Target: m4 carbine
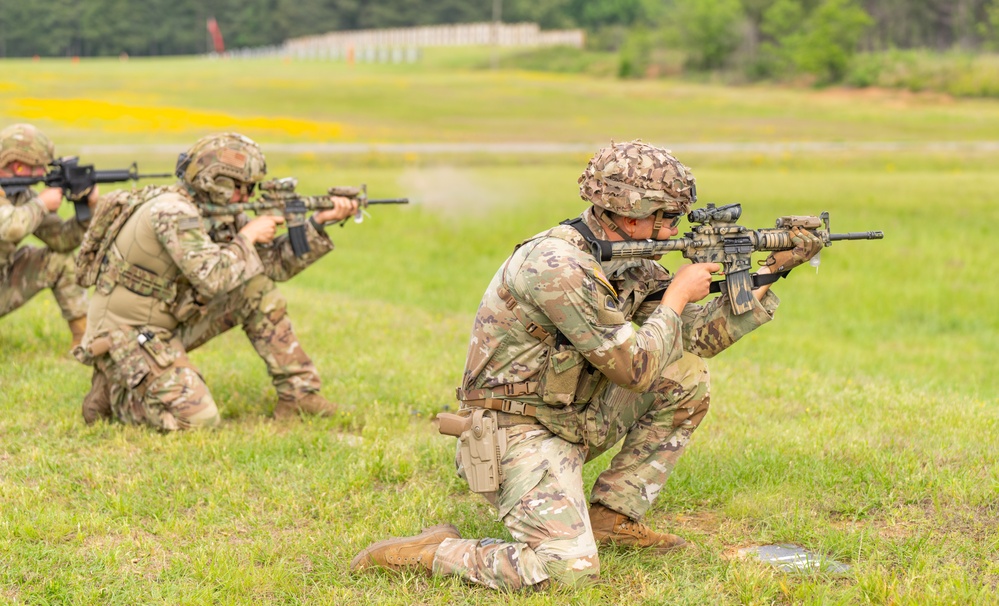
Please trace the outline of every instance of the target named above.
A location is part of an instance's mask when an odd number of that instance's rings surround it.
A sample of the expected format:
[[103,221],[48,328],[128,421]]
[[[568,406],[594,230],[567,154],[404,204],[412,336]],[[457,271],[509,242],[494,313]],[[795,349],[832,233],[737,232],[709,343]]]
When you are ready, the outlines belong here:
[[729,295],[733,313],[738,315],[752,310],[752,290],[786,276],[788,272],[758,275],[750,273],[752,253],[758,251],[777,251],[793,249],[791,228],[798,227],[806,229],[821,239],[828,248],[834,241],[883,239],[884,235],[882,231],[835,234],[830,232],[828,211],[816,216],[786,216],[778,219],[774,229],[750,229],[736,224],[742,213],[741,204],[731,204],[718,207],[709,203],[705,208],[695,209],[686,216],[692,225],[692,231],[677,239],[615,242],[590,240],[593,255],[602,262],[614,259],[643,257],[647,258],[656,257],[670,251],[682,251],[684,257],[695,263],[714,262],[722,266],[726,279],[714,282],[710,292],[720,292],[723,286]]
[[9,195],[19,193],[36,184],[43,183],[48,187],[62,188],[65,197],[73,202],[77,221],[82,222],[88,221],[92,215],[86,200],[97,183],[115,183],[150,178],[174,177],[172,173],[139,174],[136,162],[127,169],[96,170],[93,165],[80,165],[78,157],[68,157],[55,160],[49,165],[54,168],[42,176],[28,176],[0,177],[0,187]]
[[371,199],[367,197],[366,184],[359,187],[331,187],[326,195],[303,196],[296,193],[297,179],[288,177],[258,183],[261,193],[258,201],[236,204],[202,204],[201,209],[203,214],[209,216],[226,216],[251,211],[257,213],[279,210],[284,215],[292,248],[296,257],[301,257],[308,253],[310,249],[305,231],[306,212],[334,208],[331,196],[338,196],[358,200],[358,210],[353,219],[359,223],[363,220],[364,209],[369,205],[382,204],[409,204],[408,198]]

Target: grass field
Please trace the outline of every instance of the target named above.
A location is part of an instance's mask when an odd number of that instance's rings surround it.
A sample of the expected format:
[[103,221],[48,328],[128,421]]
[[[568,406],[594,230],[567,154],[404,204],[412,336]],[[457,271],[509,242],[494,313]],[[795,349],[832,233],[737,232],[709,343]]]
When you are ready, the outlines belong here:
[[[223,409],[224,426],[215,432],[168,435],[116,425],[84,426],[78,410],[90,373],[65,354],[69,335],[48,292],[0,321],[0,604],[436,604],[469,603],[526,604],[992,604],[999,601],[999,448],[994,437],[999,429],[999,289],[993,276],[999,154],[962,152],[865,153],[841,151],[794,156],[745,153],[683,155],[696,174],[702,201],[744,203],[743,224],[767,228],[778,215],[831,212],[834,231],[885,230],[882,242],[839,243],[824,252],[819,272],[802,268],[774,288],[784,301],[774,321],[712,361],[713,407],[647,521],[688,538],[694,548],[660,558],[615,549],[601,553],[602,585],[579,592],[558,589],[511,595],[415,574],[348,574],[349,559],[371,541],[451,520],[467,537],[509,537],[486,503],[452,473],[454,440],[437,435],[429,419],[454,401],[474,310],[491,276],[515,243],[583,209],[574,184],[587,155],[268,154],[271,175],[298,175],[304,192],[365,181],[375,196],[411,195],[411,207],[374,209],[367,223],[330,229],[338,250],[283,287],[302,346],[312,355],[325,381],[324,394],[342,404],[337,417],[278,423],[268,419],[275,397],[262,364],[237,330],[192,353]],[[801,91],[755,87],[732,89],[672,82],[635,82],[469,69],[474,61],[433,56],[417,67],[200,60],[1,62],[0,107],[5,123],[31,120],[51,134],[62,154],[92,143],[187,145],[208,131],[237,129],[265,144],[289,142],[559,142],[595,144],[638,137],[660,144],[703,142],[867,141],[954,142],[999,140],[999,103],[887,92]],[[788,573],[729,557],[740,546],[793,542],[850,565],[848,573]],[[83,158],[109,168],[135,159],[148,171],[172,168],[170,155],[147,152]],[[606,455],[584,471],[589,484],[607,461]]]

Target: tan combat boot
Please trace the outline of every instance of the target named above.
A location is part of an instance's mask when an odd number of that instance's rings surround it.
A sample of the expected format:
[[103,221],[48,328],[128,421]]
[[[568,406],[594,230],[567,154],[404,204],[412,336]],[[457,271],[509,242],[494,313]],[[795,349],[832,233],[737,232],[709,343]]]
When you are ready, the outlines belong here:
[[110,386],[106,375],[95,368],[92,379],[92,386],[90,390],[83,400],[82,407],[82,415],[86,424],[90,425],[101,419],[108,420],[112,419],[112,413],[110,395]]
[[283,419],[295,417],[302,413],[321,416],[330,416],[337,410],[337,405],[327,400],[318,393],[310,393],[305,396],[298,398],[288,398],[280,396],[274,411],[274,415],[275,419]]
[[80,345],[86,331],[87,325],[87,321],[86,316],[74,319],[68,321],[68,325],[72,335],[71,350]]
[[373,543],[356,555],[351,564],[351,571],[356,572],[372,567],[379,566],[395,570],[402,570],[408,567],[419,567],[431,573],[435,555],[441,543],[448,538],[460,539],[461,537],[456,527],[451,524],[442,524],[426,528],[417,536],[388,539]]
[[602,545],[612,545],[643,548],[648,548],[661,553],[677,548],[686,544],[684,539],[676,535],[665,533],[657,533],[643,523],[635,521],[598,503],[590,506],[589,515],[595,540]]

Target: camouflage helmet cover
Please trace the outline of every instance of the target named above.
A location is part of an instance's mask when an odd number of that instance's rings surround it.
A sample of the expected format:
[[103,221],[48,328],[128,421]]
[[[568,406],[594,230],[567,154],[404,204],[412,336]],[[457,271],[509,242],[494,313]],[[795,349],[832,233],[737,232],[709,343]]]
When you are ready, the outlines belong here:
[[690,170],[676,159],[669,150],[646,144],[638,140],[627,143],[613,144],[596,152],[578,180],[581,198],[595,205],[619,215],[634,218],[648,217],[660,210],[670,214],[683,214],[689,211],[692,203],[696,201],[695,179]]
[[45,166],[49,164],[55,159],[53,143],[42,132],[32,125],[22,123],[9,126],[0,131],[0,167],[5,166],[14,161],[19,161],[32,166]]
[[216,204],[225,204],[229,202],[238,183],[244,184],[257,183],[266,176],[266,164],[264,156],[258,145],[250,139],[237,133],[223,133],[206,136],[200,139],[186,152],[179,155],[175,174],[198,194],[206,195],[210,201]]

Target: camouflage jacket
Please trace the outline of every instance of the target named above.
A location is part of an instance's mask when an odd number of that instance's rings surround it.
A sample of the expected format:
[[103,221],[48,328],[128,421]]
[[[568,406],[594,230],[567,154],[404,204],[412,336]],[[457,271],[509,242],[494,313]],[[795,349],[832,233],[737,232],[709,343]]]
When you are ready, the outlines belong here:
[[30,189],[7,198],[0,196],[0,267],[10,264],[20,242],[32,234],[41,240],[51,249],[57,252],[70,252],[80,245],[86,227],[72,218],[63,221],[56,213],[49,213],[39,200],[36,193]]
[[[468,390],[539,380],[549,364],[572,364],[565,355],[574,350],[591,366],[617,385],[642,393],[660,374],[686,351],[710,358],[771,318],[780,300],[770,291],[751,313],[733,317],[726,296],[716,298],[703,305],[688,303],[681,316],[657,301],[644,301],[650,294],[664,290],[672,279],[667,270],[653,260],[618,260],[601,264],[590,254],[588,245],[574,228],[560,225],[524,242],[499,269],[487,289],[475,317],[461,388]],[[552,335],[563,334],[562,344],[542,341],[529,333],[526,325],[533,322]],[[606,238],[606,233],[589,209],[581,215],[597,238]],[[540,402],[540,394],[515,398],[522,401]],[[508,303],[503,288],[508,290],[516,304]]]
[[[172,330],[181,322],[190,319],[200,307],[244,284],[256,275],[265,274],[275,280],[287,280],[334,248],[328,236],[308,222],[308,240],[312,251],[302,259],[295,258],[286,234],[276,239],[272,244],[254,246],[235,229],[218,231],[219,226],[201,215],[197,206],[182,187],[148,187],[134,194],[147,196],[117,233],[97,279],[88,317],[88,338],[122,326],[150,326]],[[242,217],[230,227],[241,226],[248,220]]]

